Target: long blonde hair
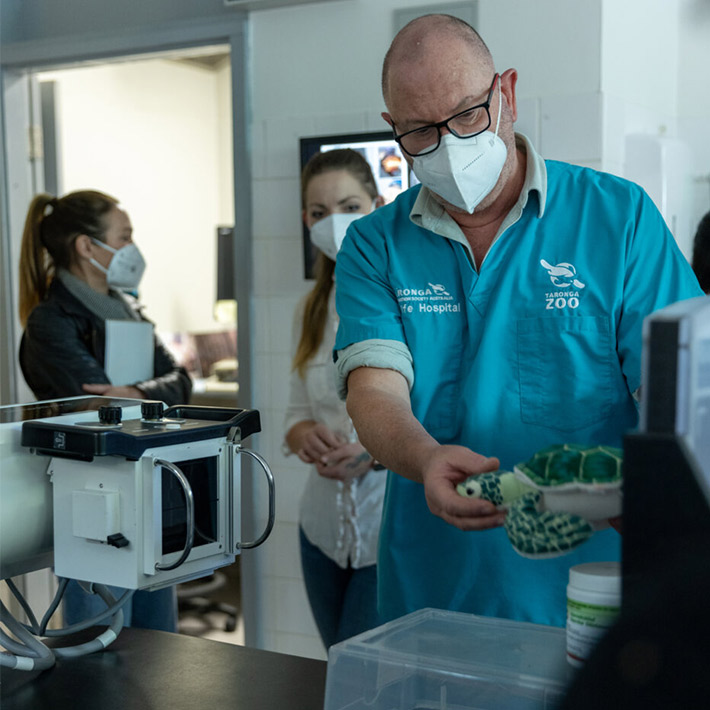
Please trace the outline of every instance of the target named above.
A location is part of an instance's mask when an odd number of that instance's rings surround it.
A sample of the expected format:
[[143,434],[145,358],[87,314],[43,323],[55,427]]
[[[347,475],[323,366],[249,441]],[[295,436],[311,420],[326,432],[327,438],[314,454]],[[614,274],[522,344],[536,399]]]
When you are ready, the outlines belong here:
[[46,297],[50,283],[58,268],[70,268],[74,258],[73,241],[82,234],[105,242],[106,214],[118,204],[118,200],[99,191],[84,190],[70,193],[62,198],[57,198],[45,193],[36,195],[29,206],[22,237],[19,267],[19,318],[24,327],[32,310]]
[[[301,335],[293,361],[292,367],[303,377],[307,363],[315,354],[322,343],[328,312],[328,301],[333,285],[335,262],[320,252],[315,263],[315,283],[305,302]],[[378,194],[378,189],[368,162],[360,153],[351,149],[337,149],[314,155],[304,168],[301,179],[302,207],[306,208],[306,192],[311,179],[326,172],[344,170],[351,174],[360,184],[368,195],[374,200]]]

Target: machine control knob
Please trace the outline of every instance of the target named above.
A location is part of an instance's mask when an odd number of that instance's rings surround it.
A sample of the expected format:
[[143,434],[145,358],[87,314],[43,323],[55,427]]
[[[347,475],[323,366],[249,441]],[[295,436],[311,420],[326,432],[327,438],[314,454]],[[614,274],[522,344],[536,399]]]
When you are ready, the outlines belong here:
[[120,406],[100,406],[98,412],[99,420],[102,424],[109,425],[117,425],[121,423],[122,415],[122,410]]
[[158,401],[144,401],[141,405],[141,415],[144,420],[161,420],[163,416],[164,407],[162,402]]

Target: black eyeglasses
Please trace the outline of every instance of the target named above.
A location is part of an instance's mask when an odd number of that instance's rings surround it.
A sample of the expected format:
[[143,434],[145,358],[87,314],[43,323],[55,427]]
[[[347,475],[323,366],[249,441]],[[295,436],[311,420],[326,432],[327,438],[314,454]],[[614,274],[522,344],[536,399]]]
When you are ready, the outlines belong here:
[[393,127],[393,136],[404,152],[413,157],[422,156],[433,152],[439,147],[441,140],[441,130],[444,126],[455,136],[462,139],[471,138],[487,130],[491,126],[490,105],[491,100],[499,74],[496,73],[491,84],[486,101],[481,104],[466,109],[440,122],[426,125],[398,135]]

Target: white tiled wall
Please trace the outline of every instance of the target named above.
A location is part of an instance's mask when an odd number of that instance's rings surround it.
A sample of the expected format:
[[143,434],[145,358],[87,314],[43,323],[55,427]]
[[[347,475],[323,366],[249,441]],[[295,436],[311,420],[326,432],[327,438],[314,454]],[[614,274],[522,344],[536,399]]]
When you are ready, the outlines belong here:
[[309,469],[294,456],[284,457],[281,448],[284,433],[283,422],[287,403],[292,341],[293,313],[298,300],[311,288],[313,282],[304,280],[302,248],[299,138],[309,135],[363,131],[382,128],[380,114],[363,112],[291,119],[269,118],[255,123],[253,135],[254,180],[253,185],[255,314],[255,402],[263,418],[259,446],[274,470],[277,485],[276,522],[273,533],[261,551],[262,575],[262,636],[265,647],[271,650],[318,658],[327,657],[311,614],[300,570],[298,535],[298,506]]

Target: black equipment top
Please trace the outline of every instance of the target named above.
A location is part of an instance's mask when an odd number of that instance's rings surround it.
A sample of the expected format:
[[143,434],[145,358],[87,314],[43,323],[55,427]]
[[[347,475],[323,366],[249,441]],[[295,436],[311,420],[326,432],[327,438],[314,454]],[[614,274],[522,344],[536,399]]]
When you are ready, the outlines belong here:
[[120,456],[130,460],[138,460],[146,449],[228,436],[233,429],[238,429],[240,440],[261,431],[259,411],[253,410],[200,406],[178,405],[165,410],[160,418],[155,418],[155,411],[147,408],[146,413],[150,416],[121,422],[120,407],[111,407],[99,421],[89,419],[64,425],[59,421],[27,421],[22,424],[21,445],[34,449],[37,453],[89,461],[96,456]]

